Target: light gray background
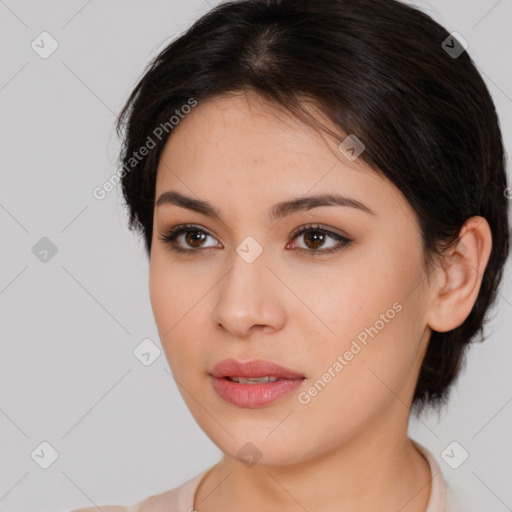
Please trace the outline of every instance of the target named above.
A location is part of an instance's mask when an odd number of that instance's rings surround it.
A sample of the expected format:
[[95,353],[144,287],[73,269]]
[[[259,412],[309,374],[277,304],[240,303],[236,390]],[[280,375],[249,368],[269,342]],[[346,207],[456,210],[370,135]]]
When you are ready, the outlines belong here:
[[[1,380],[0,441],[2,445],[0,473],[0,509],[4,511],[63,511],[95,504],[133,504],[148,496],[175,487],[217,461],[221,453],[197,426],[182,401],[163,354],[148,368],[132,355],[135,347],[147,337],[160,346],[148,296],[148,266],[142,244],[127,229],[126,217],[117,189],[100,202],[91,193],[115,172],[119,144],[112,129],[115,117],[151,57],[213,5],[203,0],[175,0],[129,1],[113,0],[33,1],[0,0],[0,51],[1,161],[0,216],[2,231],[0,278]],[[410,435],[433,451],[449,484],[463,488],[475,510],[503,512],[512,508],[512,390],[511,363],[512,299],[510,260],[495,315],[487,330],[494,334],[483,344],[472,347],[467,366],[443,415],[412,422]],[[512,0],[435,0],[417,4],[452,31],[458,31],[470,44],[469,50],[488,84],[500,115],[504,138],[511,154],[512,112],[511,32]],[[450,468],[440,454],[454,439],[469,452],[469,459],[456,470]],[[30,46],[43,30],[49,32],[60,46],[48,59],[42,59]],[[45,440],[58,451],[58,459],[47,469],[40,468],[30,455]],[[44,264],[32,252],[33,245],[46,236],[57,246],[57,254]]]

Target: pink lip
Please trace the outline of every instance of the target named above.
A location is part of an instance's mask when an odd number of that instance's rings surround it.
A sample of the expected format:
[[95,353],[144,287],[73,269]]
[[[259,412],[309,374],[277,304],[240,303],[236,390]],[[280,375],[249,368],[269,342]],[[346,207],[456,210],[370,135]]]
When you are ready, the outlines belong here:
[[[243,363],[230,358],[222,361],[215,365],[210,374],[214,388],[221,398],[237,407],[250,408],[256,408],[275,401],[297,389],[302,383],[305,377],[289,369],[268,361],[253,360]],[[278,378],[278,381],[258,384],[242,384],[232,381],[227,377],[257,378],[266,376]]]

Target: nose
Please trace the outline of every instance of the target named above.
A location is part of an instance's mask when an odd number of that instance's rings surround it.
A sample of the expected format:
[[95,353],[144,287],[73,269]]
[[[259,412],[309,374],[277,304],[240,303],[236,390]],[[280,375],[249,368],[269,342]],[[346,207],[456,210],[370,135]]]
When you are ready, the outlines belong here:
[[233,258],[233,265],[219,284],[214,308],[212,314],[212,318],[215,324],[237,339],[245,339],[255,332],[268,333],[279,330],[283,327],[285,320],[284,295],[285,287],[268,267],[262,255],[250,264],[236,253]]

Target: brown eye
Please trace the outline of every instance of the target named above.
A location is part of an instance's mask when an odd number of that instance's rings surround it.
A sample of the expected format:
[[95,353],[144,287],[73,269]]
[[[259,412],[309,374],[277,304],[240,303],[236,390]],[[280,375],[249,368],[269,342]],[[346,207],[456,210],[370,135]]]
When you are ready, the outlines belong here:
[[305,233],[304,240],[309,249],[317,249],[322,246],[325,242],[326,235],[319,231],[314,231],[312,230]]
[[[294,240],[303,235],[305,248],[297,247],[295,250],[311,256],[334,253],[347,246],[353,241],[333,231],[310,225],[299,229],[291,236]],[[209,245],[205,245],[205,241],[209,238],[215,239],[212,235],[200,227],[192,225],[183,225],[175,227],[165,234],[160,232],[159,236],[160,240],[165,244],[169,246],[172,251],[191,255],[195,253],[201,254],[205,249],[214,248],[215,246]],[[331,238],[335,243],[325,249],[325,245]]]
[[[292,235],[294,239],[303,238],[306,248],[297,248],[298,252],[309,254],[313,256],[325,254],[333,253],[351,244],[352,240],[332,231],[320,228],[320,226],[309,225],[301,228]],[[328,239],[332,239],[336,241],[336,243],[325,249],[322,248]]]
[[197,247],[195,248],[201,247],[202,243],[204,243],[206,236],[203,231],[197,230],[189,230],[185,232],[185,239],[186,243],[192,247]]
[[195,252],[201,252],[201,250],[213,247],[204,244],[208,237],[214,238],[208,232],[194,225],[183,225],[172,228],[168,233],[160,233],[159,239],[165,244],[170,246],[171,250],[178,252],[187,253],[191,254]]

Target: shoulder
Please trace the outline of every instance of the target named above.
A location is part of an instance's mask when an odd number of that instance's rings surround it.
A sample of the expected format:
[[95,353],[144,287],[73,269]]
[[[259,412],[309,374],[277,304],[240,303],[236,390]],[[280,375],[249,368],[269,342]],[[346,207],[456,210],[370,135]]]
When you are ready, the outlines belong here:
[[151,496],[134,505],[130,505],[126,506],[122,505],[108,505],[94,506],[70,510],[69,512],[98,512],[99,509],[103,512],[156,512],[161,510],[162,496],[167,493],[163,493],[160,495]]
[[192,508],[191,503],[193,503],[193,497],[200,480],[206,472],[203,472],[190,479],[178,486],[158,494],[151,495],[145,499],[133,505],[126,506],[118,505],[109,505],[95,506],[71,510],[70,512],[98,512],[98,508],[103,512],[172,512],[175,510],[180,512],[187,511]]
[[[137,506],[132,507],[119,505],[103,505],[99,508],[104,512],[140,512]],[[99,507],[93,506],[92,507],[88,507],[70,510],[69,512],[97,512]]]
[[468,496],[467,490],[462,485],[455,482],[447,482],[446,495],[446,507],[445,512],[479,512],[484,509],[478,507],[478,509]]
[[108,505],[94,506],[76,509],[69,511],[70,512],[98,512],[98,509],[104,512],[159,512],[163,511],[170,512],[169,507],[177,504],[177,496],[179,488],[177,488],[160,494],[152,495],[134,505],[130,505],[126,506],[122,505]]

